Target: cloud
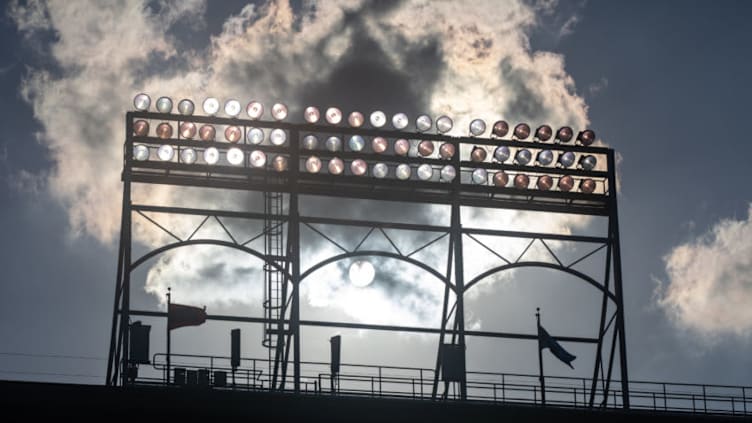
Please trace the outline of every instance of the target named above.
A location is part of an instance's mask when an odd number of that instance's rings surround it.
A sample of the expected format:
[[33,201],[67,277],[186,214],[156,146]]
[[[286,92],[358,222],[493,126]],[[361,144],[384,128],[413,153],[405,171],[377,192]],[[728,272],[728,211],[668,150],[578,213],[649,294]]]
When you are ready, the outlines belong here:
[[608,88],[609,80],[605,77],[601,77],[601,79],[596,82],[590,84],[587,89],[591,97],[594,97],[599,94],[604,90]]
[[706,233],[689,242],[677,246],[664,258],[665,268],[668,279],[667,284],[659,283],[656,293],[657,302],[677,325],[705,336],[711,339],[720,335],[734,335],[748,338],[752,333],[752,247],[752,203],[745,220],[725,219],[718,222]]
[[[202,24],[207,5],[201,0],[186,2],[165,2],[154,8],[151,2],[88,3],[82,2],[32,2],[25,7],[16,2],[8,11],[21,32],[32,39],[38,31],[55,31],[48,47],[56,66],[31,68],[20,90],[44,129],[42,139],[55,163],[47,182],[48,191],[67,208],[72,231],[89,233],[106,244],[112,242],[119,230],[121,202],[122,120],[135,92],[199,100],[206,96],[289,103],[291,116],[298,116],[309,101],[323,107],[336,104],[346,110],[380,108],[388,112],[448,114],[455,120],[453,135],[463,135],[471,119],[479,117],[491,122],[501,117],[508,121],[582,128],[588,125],[587,107],[560,54],[530,49],[529,35],[539,23],[537,14],[550,12],[553,2],[532,5],[524,1],[509,1],[502,7],[495,1],[476,2],[471,9],[458,2],[389,2],[331,1],[294,6],[283,0],[248,6],[228,18],[206,48],[190,49],[173,36],[175,27],[207,37]],[[217,304],[259,302],[259,267],[223,251],[189,253],[176,250],[156,260],[147,274],[146,290],[160,297],[168,284],[183,284],[193,300]],[[435,322],[436,296],[416,294],[423,287],[420,275],[378,261],[382,279],[373,285],[373,307],[389,310],[387,320],[399,315],[401,321]],[[155,185],[133,189],[134,202],[194,206],[199,202],[238,210],[258,205],[259,195],[182,189]],[[323,215],[338,213],[361,216],[370,213],[380,219],[446,216],[440,207],[366,207],[355,201],[345,208],[330,201],[311,202],[311,210]],[[324,306],[336,304],[354,317],[362,317],[357,308],[332,299],[366,295],[339,285],[344,279],[343,266],[332,273],[322,272],[307,285],[309,303]],[[140,220],[134,221],[134,238],[148,247],[162,245],[168,238]],[[529,218],[516,211],[494,218],[498,224],[508,223],[518,230],[540,229],[540,219]],[[551,230],[566,233],[588,224],[587,218],[566,216],[546,220]],[[175,218],[168,223],[173,230],[187,232],[194,223],[189,219]],[[303,253],[318,258],[333,251],[316,245]],[[390,292],[406,293],[398,306],[389,305]],[[480,211],[473,218],[486,223],[494,213]],[[491,265],[490,260],[477,258],[476,269]],[[389,270],[400,276],[386,276]]]

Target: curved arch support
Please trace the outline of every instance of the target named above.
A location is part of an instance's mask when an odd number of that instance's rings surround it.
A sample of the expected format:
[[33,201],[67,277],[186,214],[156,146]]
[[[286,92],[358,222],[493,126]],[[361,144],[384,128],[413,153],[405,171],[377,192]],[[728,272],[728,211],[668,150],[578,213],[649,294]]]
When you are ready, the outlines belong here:
[[499,266],[490,269],[480,274],[475,277],[465,285],[465,292],[477,283],[489,276],[502,271],[510,269],[526,267],[537,267],[548,268],[570,274],[588,283],[606,294],[612,301],[616,302],[616,296],[612,293],[605,290],[604,286],[599,283],[591,277],[583,273],[573,269],[546,262],[540,262],[534,261],[532,262],[528,262],[512,263]]
[[452,291],[456,292],[455,286],[450,283],[445,276],[434,269],[423,263],[414,259],[394,253],[382,251],[365,251],[358,251],[341,254],[328,258],[312,266],[301,274],[301,282],[308,276],[323,267],[334,262],[348,258],[364,256],[377,256],[396,259],[403,261],[418,267],[428,272],[434,276],[440,281],[449,286]]
[[281,266],[277,263],[266,259],[265,255],[253,249],[227,241],[208,239],[194,239],[165,245],[149,252],[141,257],[131,264],[129,271],[132,271],[149,259],[167,251],[177,248],[194,245],[211,245],[227,247],[241,251],[254,256],[258,258],[284,274],[287,281],[291,281],[292,279],[289,273]]

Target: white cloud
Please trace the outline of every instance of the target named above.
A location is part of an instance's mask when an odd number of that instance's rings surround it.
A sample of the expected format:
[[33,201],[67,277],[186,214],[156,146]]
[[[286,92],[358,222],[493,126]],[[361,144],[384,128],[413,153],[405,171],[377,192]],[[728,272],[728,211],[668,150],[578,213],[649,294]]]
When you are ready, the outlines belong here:
[[[228,17],[220,34],[213,36],[206,52],[180,48],[167,30],[174,26],[200,23],[206,8],[203,1],[171,2],[154,11],[144,2],[97,3],[73,2],[31,3],[27,8],[14,3],[9,12],[21,31],[31,37],[38,30],[54,30],[56,37],[49,49],[59,69],[31,69],[21,89],[44,128],[42,139],[55,163],[48,180],[49,191],[66,206],[73,231],[84,231],[105,242],[112,242],[119,229],[121,201],[122,118],[136,92],[198,100],[209,94],[221,98],[257,99],[265,103],[286,101],[294,114],[306,105],[293,103],[318,84],[337,86],[330,78],[341,64],[359,58],[375,59],[412,85],[416,105],[423,105],[431,115],[450,114],[455,122],[454,135],[463,134],[472,118],[497,119],[582,128],[588,125],[587,106],[564,67],[563,55],[531,50],[527,34],[537,25],[537,14],[554,6],[547,2],[534,7],[523,1],[477,2],[472,8],[457,2],[416,1],[391,5],[353,1],[305,3],[297,15],[287,1],[275,1],[259,6],[246,6],[236,16]],[[192,299],[206,304],[257,303],[257,285],[242,285],[254,272],[230,253],[193,253],[174,252],[158,260],[148,274],[146,289],[162,296],[167,284],[179,283],[190,287]],[[164,186],[148,186],[134,191],[134,202],[166,202],[176,206],[200,199],[233,208],[245,208],[246,198],[222,192],[185,195],[184,191]],[[436,296],[408,296],[394,306],[383,291],[372,298],[371,307],[389,311],[386,321],[416,322],[436,312]],[[361,315],[354,302],[333,301],[337,294],[352,298],[364,294],[332,285],[323,274],[310,282],[307,296],[313,305],[337,305],[355,317]],[[545,220],[551,229],[566,233],[587,224],[587,219],[568,216]],[[137,241],[152,247],[166,241],[138,220],[133,223]],[[540,228],[540,220],[523,218],[511,211],[502,222],[513,222],[517,230]],[[415,52],[427,49],[435,55],[431,70],[414,61]],[[419,275],[397,269],[406,290],[418,288]],[[371,40],[374,51],[354,50],[357,39]],[[177,219],[169,223],[183,230],[191,226],[189,220]],[[157,64],[172,60],[180,64],[162,69]],[[203,272],[217,277],[200,280],[192,276]],[[482,214],[477,220],[487,222],[491,214]],[[358,81],[365,86],[375,81]],[[249,265],[257,271],[258,263]]]
[[745,220],[725,219],[718,222],[705,234],[691,241],[674,248],[664,259],[668,280],[666,285],[660,283],[656,292],[658,304],[671,316],[678,325],[706,336],[711,339],[719,335],[732,334],[748,338],[752,333],[752,252],[752,205]]

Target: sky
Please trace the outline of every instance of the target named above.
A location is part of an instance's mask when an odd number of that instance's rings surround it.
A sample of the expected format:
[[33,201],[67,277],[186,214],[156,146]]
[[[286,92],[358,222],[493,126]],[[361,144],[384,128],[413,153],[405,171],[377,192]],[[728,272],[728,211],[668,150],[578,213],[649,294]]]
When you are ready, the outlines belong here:
[[[618,152],[619,204],[628,359],[630,379],[752,386],[752,191],[745,179],[751,148],[745,138],[752,59],[747,54],[752,6],[745,1],[615,1],[609,2],[523,1],[458,3],[421,1],[217,2],[194,0],[167,2],[124,1],[111,3],[14,1],[2,5],[0,57],[0,261],[4,269],[0,285],[0,379],[103,383],[109,342],[122,194],[122,123],[136,93],[200,100],[208,96],[286,103],[295,117],[309,104],[353,110],[453,116],[457,136],[473,118],[595,129],[599,143]],[[302,318],[436,327],[441,307],[441,286],[401,263],[375,260],[376,280],[367,288],[357,288],[347,281],[347,263],[331,264],[302,285]],[[211,247],[191,247],[149,261],[133,275],[133,308],[163,310],[167,285],[173,288],[175,302],[207,306],[210,314],[261,315],[260,264],[238,254]],[[593,336],[600,299],[591,288],[553,272],[521,270],[489,278],[466,301],[468,328],[534,333],[534,309],[541,306],[545,327],[554,335]],[[421,335],[399,335],[358,331],[305,329],[302,342],[303,359],[327,361],[329,335],[343,334],[343,361],[433,367],[437,338]],[[305,210],[315,215],[449,223],[446,208],[309,198],[301,200]],[[542,232],[603,234],[603,222],[593,218],[479,211],[464,211],[465,224]],[[535,346],[525,342],[469,340],[467,369],[534,374],[538,362],[528,359]],[[134,200],[179,205],[199,202],[259,211],[258,195],[151,186],[134,189]],[[230,325],[211,322],[201,327],[182,329],[173,336],[173,352],[228,355]],[[546,362],[550,374],[589,377],[593,353],[586,346],[566,345],[579,357],[574,371],[552,359]],[[165,242],[165,235],[134,219],[134,251],[142,253]],[[332,247],[308,231],[303,267],[334,253]],[[243,355],[263,357],[258,326],[243,326]],[[152,352],[162,352],[164,321],[144,319],[152,324]],[[467,267],[479,270],[492,266],[494,258],[470,251]],[[444,257],[440,243],[420,258],[441,270]],[[393,234],[404,249],[420,244],[421,235]],[[176,219],[164,222],[177,231],[190,231],[194,220]],[[334,238],[355,245],[362,233],[337,231]],[[494,247],[507,254],[521,246],[509,241]],[[230,221],[231,229],[252,234],[254,228]],[[562,254],[576,254],[569,245],[557,245]]]

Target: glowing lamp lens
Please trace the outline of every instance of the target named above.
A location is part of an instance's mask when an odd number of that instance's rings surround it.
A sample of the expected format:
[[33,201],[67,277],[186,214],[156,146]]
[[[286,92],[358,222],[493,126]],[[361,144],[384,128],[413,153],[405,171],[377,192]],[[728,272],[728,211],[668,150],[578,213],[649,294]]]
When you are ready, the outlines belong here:
[[180,136],[185,139],[191,139],[195,137],[197,130],[196,125],[191,122],[182,122],[179,128]]
[[449,165],[446,165],[441,169],[440,174],[440,178],[441,180],[446,182],[450,182],[454,180],[456,176],[456,170],[453,166]]
[[508,184],[509,180],[509,176],[504,171],[500,171],[496,173],[495,173],[493,177],[493,182],[495,186],[500,187],[504,187]]
[[168,97],[159,97],[156,103],[156,108],[158,112],[163,113],[170,113],[172,110],[173,104],[172,100]]
[[592,155],[587,155],[582,157],[581,157],[579,161],[579,166],[583,169],[587,171],[593,170],[596,167],[597,161],[596,157]]
[[282,103],[276,103],[272,106],[271,113],[273,118],[277,121],[281,121],[285,119],[287,117],[288,113],[288,109],[286,105]]
[[331,107],[327,109],[325,116],[326,120],[329,124],[335,125],[339,124],[342,120],[343,116],[342,112],[339,108]]
[[572,152],[565,152],[559,155],[558,163],[561,167],[568,168],[572,166],[574,164],[575,160],[575,154]]
[[563,127],[559,128],[557,132],[556,139],[557,141],[565,143],[570,142],[573,136],[573,129],[567,126]]
[[287,139],[287,135],[285,131],[281,129],[277,128],[271,131],[270,136],[270,141],[273,145],[278,146],[284,145]]
[[257,168],[261,168],[265,166],[267,158],[264,152],[257,150],[255,150],[250,153],[250,162],[251,166]]
[[227,161],[232,165],[238,166],[243,164],[245,157],[243,151],[236,147],[231,148],[226,152]]
[[263,105],[259,102],[255,101],[250,101],[246,108],[246,112],[249,117],[254,120],[260,119],[263,115],[264,111]]
[[567,175],[560,178],[558,183],[558,187],[560,191],[567,192],[571,191],[573,189],[575,182],[572,176]]
[[368,167],[365,161],[361,159],[357,159],[352,162],[350,167],[353,174],[357,176],[363,176],[366,172],[368,168]]
[[329,161],[328,166],[328,171],[329,173],[335,175],[341,175],[344,169],[344,162],[340,159],[336,157],[334,157]]
[[474,162],[482,162],[486,159],[487,155],[487,152],[485,148],[477,146],[474,146],[471,152],[471,160]]
[[396,113],[392,118],[392,124],[395,129],[400,130],[401,130],[407,127],[409,123],[409,119],[405,113]]
[[386,151],[388,147],[388,142],[385,138],[381,137],[375,137],[372,141],[372,150],[376,153],[382,153]]
[[149,124],[147,121],[143,120],[138,120],[133,123],[133,129],[134,135],[139,136],[147,136],[149,132]]
[[313,150],[317,148],[318,146],[318,139],[315,135],[311,134],[309,134],[304,137],[302,141],[302,147],[307,150]]
[[454,155],[456,150],[454,144],[448,143],[442,143],[439,149],[439,154],[442,159],[451,159]]
[[228,100],[225,104],[225,108],[224,109],[226,114],[231,117],[237,117],[241,113],[242,107],[238,100],[230,99],[232,100]]
[[201,140],[206,141],[213,141],[215,140],[216,132],[215,128],[211,125],[203,125],[199,130],[199,136]]
[[542,166],[547,166],[551,164],[553,162],[554,156],[553,152],[550,150],[543,150],[538,153],[538,154],[536,158],[537,165],[538,164]]
[[321,160],[317,157],[315,156],[311,156],[306,160],[305,165],[307,172],[315,174],[320,172],[321,168],[322,168],[322,164]]
[[372,112],[369,119],[372,126],[376,128],[380,128],[384,126],[386,123],[386,116],[384,112],[380,111],[375,111],[373,112]]
[[163,161],[170,161],[173,159],[174,155],[174,148],[170,145],[161,145],[158,149],[157,154],[158,158]]
[[577,139],[582,145],[587,146],[591,145],[595,140],[595,132],[589,129],[586,129],[578,134]]
[[195,106],[193,102],[191,100],[187,99],[182,99],[178,104],[177,109],[178,107],[178,111],[181,115],[188,116],[193,115],[193,114],[195,110]]
[[471,179],[474,184],[485,185],[487,182],[487,172],[485,169],[481,168],[477,168],[473,170],[471,175]]
[[139,111],[148,111],[151,101],[150,97],[144,93],[140,93],[134,97],[133,104],[135,109]]
[[237,126],[229,126],[224,130],[224,135],[226,140],[232,143],[237,143],[242,137],[243,133],[241,129]]
[[499,146],[495,149],[494,154],[494,159],[499,162],[503,163],[507,160],[508,160],[511,155],[511,152],[508,146]]
[[596,185],[595,181],[593,179],[587,178],[588,179],[583,179],[580,183],[580,191],[587,194],[593,193],[595,191]]
[[167,139],[172,137],[172,133],[173,133],[172,127],[169,123],[165,122],[161,122],[157,127],[156,132],[158,137],[162,139]]
[[313,106],[308,106],[304,111],[304,117],[305,121],[309,123],[314,124],[318,122],[320,118],[320,113],[319,109]]
[[205,149],[203,153],[203,157],[205,162],[210,165],[214,165],[214,164],[218,163],[220,155],[218,150],[214,147],[210,147],[206,149]]
[[287,170],[288,162],[286,157],[281,155],[276,155],[278,156],[275,156],[272,162],[272,166],[275,171],[280,172]]
[[381,179],[385,178],[388,174],[388,166],[384,163],[376,163],[372,169],[372,173],[375,178]]
[[547,175],[543,175],[538,178],[536,184],[538,188],[539,189],[543,191],[547,191],[551,189],[553,185],[553,179],[552,177]]
[[418,145],[418,152],[420,156],[426,157],[431,155],[434,151],[434,146],[433,142],[426,140],[422,140]]
[[521,189],[525,189],[528,188],[529,184],[529,178],[527,175],[523,174],[517,174],[514,179],[514,184],[515,188]]
[[430,180],[433,176],[433,168],[428,164],[422,164],[418,167],[417,171],[417,175],[420,180],[425,181]]
[[515,162],[520,165],[526,165],[531,161],[532,157],[532,156],[531,152],[527,149],[521,149],[519,150],[518,150],[515,156]]
[[134,146],[133,153],[134,159],[138,161],[144,161],[148,160],[150,155],[150,151],[148,147],[144,145],[138,144]]
[[535,138],[536,140],[545,142],[552,138],[553,131],[552,133],[552,128],[548,125],[540,125],[536,130],[535,134]]
[[219,110],[220,106],[218,99],[213,97],[209,97],[204,100],[202,106],[204,113],[210,116],[214,116]]
[[516,125],[513,132],[514,135],[517,139],[522,140],[527,139],[530,135],[531,130],[530,129],[529,125],[528,125],[524,123],[519,123],[521,124]]
[[500,121],[495,122],[492,129],[492,134],[497,137],[501,138],[507,135],[509,131],[509,126],[507,122],[503,120],[498,120]]
[[189,164],[194,164],[197,160],[197,155],[196,151],[192,148],[183,148],[180,152],[180,160],[182,163]]
[[352,111],[348,117],[348,124],[352,127],[356,127],[354,128],[360,127],[364,124],[365,120],[365,118],[363,114],[357,111]]

